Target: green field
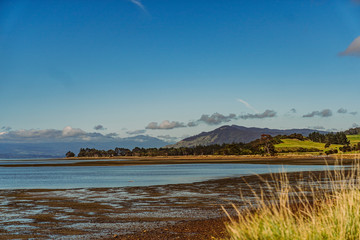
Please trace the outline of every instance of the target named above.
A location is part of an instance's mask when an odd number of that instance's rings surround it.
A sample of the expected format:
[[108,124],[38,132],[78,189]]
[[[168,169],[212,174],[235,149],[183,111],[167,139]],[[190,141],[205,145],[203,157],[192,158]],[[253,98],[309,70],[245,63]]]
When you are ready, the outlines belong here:
[[351,144],[356,144],[360,142],[360,135],[347,135],[348,140],[350,140]]
[[[294,139],[282,139],[283,143],[277,144],[276,143],[275,147],[277,150],[286,149],[307,148],[305,149],[314,148],[321,150],[321,151],[325,150],[325,143],[311,142],[313,141],[308,140],[300,141],[302,140]],[[333,144],[326,150],[335,149],[341,147],[342,145]]]
[[[340,149],[338,148],[343,146],[341,145],[335,144],[331,144],[329,148],[325,149],[325,143],[311,142],[313,141],[308,140],[300,141],[302,140],[294,139],[282,139],[283,143],[277,144],[276,143],[275,147],[277,151],[286,150],[290,150],[296,152],[296,149],[302,148],[306,149],[310,149],[312,148],[320,150],[320,151],[329,150]],[[360,135],[347,135],[347,137],[351,144],[354,145],[358,143],[360,143]]]

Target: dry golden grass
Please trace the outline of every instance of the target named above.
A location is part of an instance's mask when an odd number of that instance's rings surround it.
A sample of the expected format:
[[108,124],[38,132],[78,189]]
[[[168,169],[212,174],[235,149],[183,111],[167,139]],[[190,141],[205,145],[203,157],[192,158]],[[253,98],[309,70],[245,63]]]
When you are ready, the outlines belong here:
[[281,240],[296,239],[301,240],[324,239],[330,240],[347,239],[360,239],[360,199],[359,180],[360,166],[357,161],[350,170],[343,168],[333,171],[328,170],[325,179],[315,180],[312,182],[303,182],[296,185],[291,185],[285,173],[280,175],[281,177],[277,179],[271,184],[268,182],[259,195],[254,192],[255,200],[248,201],[249,207],[241,210],[233,206],[237,212],[237,218],[233,218],[228,214],[231,222],[226,226],[231,240],[240,239],[258,239]]

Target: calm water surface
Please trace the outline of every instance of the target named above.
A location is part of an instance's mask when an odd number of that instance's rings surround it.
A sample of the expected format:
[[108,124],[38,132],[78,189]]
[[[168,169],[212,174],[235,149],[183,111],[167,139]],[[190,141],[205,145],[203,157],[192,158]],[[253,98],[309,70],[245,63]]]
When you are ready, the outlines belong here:
[[[0,167],[0,189],[36,189],[40,188],[53,189],[108,187],[143,186],[184,183],[188,183],[218,178],[231,177],[274,172],[279,172],[283,170],[289,172],[293,171],[320,170],[324,170],[329,168],[329,166],[301,165],[303,166],[289,165],[285,166],[275,165],[249,164],[172,164],[170,165],[147,165],[125,166],[77,166],[55,167]],[[0,160],[1,164],[10,164],[19,163],[20,160]],[[55,160],[26,160],[30,163],[43,163],[47,161],[57,161]],[[58,160],[63,162],[65,160]]]

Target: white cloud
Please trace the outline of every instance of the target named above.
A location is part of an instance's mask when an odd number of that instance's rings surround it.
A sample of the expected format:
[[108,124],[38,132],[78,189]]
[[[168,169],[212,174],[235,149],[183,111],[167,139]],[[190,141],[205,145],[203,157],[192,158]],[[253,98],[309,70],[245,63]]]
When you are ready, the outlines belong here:
[[147,11],[145,7],[140,0],[130,0],[130,2],[134,4],[144,11],[145,12],[147,13]]
[[360,36],[359,36],[350,44],[346,50],[338,54],[341,56],[360,56]]
[[237,101],[242,103],[243,104],[249,109],[250,109],[256,113],[259,113],[259,111],[253,107],[247,102],[246,101],[241,99],[237,99]]
[[69,126],[68,126],[64,128],[62,132],[62,136],[65,137],[70,137],[86,135],[86,132],[78,128],[73,128]]
[[98,133],[89,133],[79,128],[73,128],[70,126],[66,126],[63,130],[49,129],[45,129],[39,130],[35,129],[25,130],[24,129],[5,132],[6,131],[0,132],[0,141],[3,142],[48,142],[79,141],[100,140],[98,141],[104,140],[108,140],[116,135],[105,135]]
[[175,121],[171,121],[165,120],[162,123],[158,124],[157,122],[153,122],[149,123],[146,129],[149,129],[153,130],[158,129],[170,130],[170,129],[186,127],[184,123],[179,122]]

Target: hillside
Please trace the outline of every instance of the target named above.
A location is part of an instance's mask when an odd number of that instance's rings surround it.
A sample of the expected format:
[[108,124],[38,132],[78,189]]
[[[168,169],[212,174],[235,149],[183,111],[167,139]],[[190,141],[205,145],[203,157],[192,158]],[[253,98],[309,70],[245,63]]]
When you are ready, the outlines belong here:
[[[315,142],[308,140],[301,141],[297,139],[281,139],[283,143],[276,144],[275,147],[278,152],[293,152],[299,151],[300,148],[305,149],[306,149],[308,153],[310,150],[314,150],[313,152],[323,151],[330,150],[335,150],[335,149],[339,150],[340,147],[344,147],[340,144],[331,144],[330,147],[326,148],[324,143]],[[360,142],[360,135],[347,135],[348,140],[349,140],[351,145],[354,145]],[[317,149],[319,151],[314,151]]]
[[360,135],[347,135],[348,141],[349,139],[352,144],[356,144],[360,142]]
[[[209,132],[204,132],[194,136],[185,139],[175,144],[166,147],[173,147],[177,148],[182,147],[191,147],[201,145],[207,145],[229,143],[238,143],[240,142],[247,143],[257,139],[263,134],[268,134],[273,136],[280,135],[289,135],[295,133],[302,134],[303,136],[307,136],[311,133],[318,130],[308,129],[292,129],[284,130],[264,128],[254,128],[256,127],[249,128],[241,126],[233,125],[230,126],[226,125]],[[324,133],[324,132],[318,131]]]
[[285,151],[285,152],[290,151],[290,152],[294,151],[298,151],[301,148],[309,150],[314,150],[312,151],[317,152],[315,149],[319,151],[329,150],[334,149],[338,149],[343,146],[342,145],[336,144],[331,144],[329,148],[325,148],[325,144],[323,143],[315,142],[308,140],[301,141],[297,139],[282,139],[282,143],[278,144],[275,145],[276,150],[280,152]]

